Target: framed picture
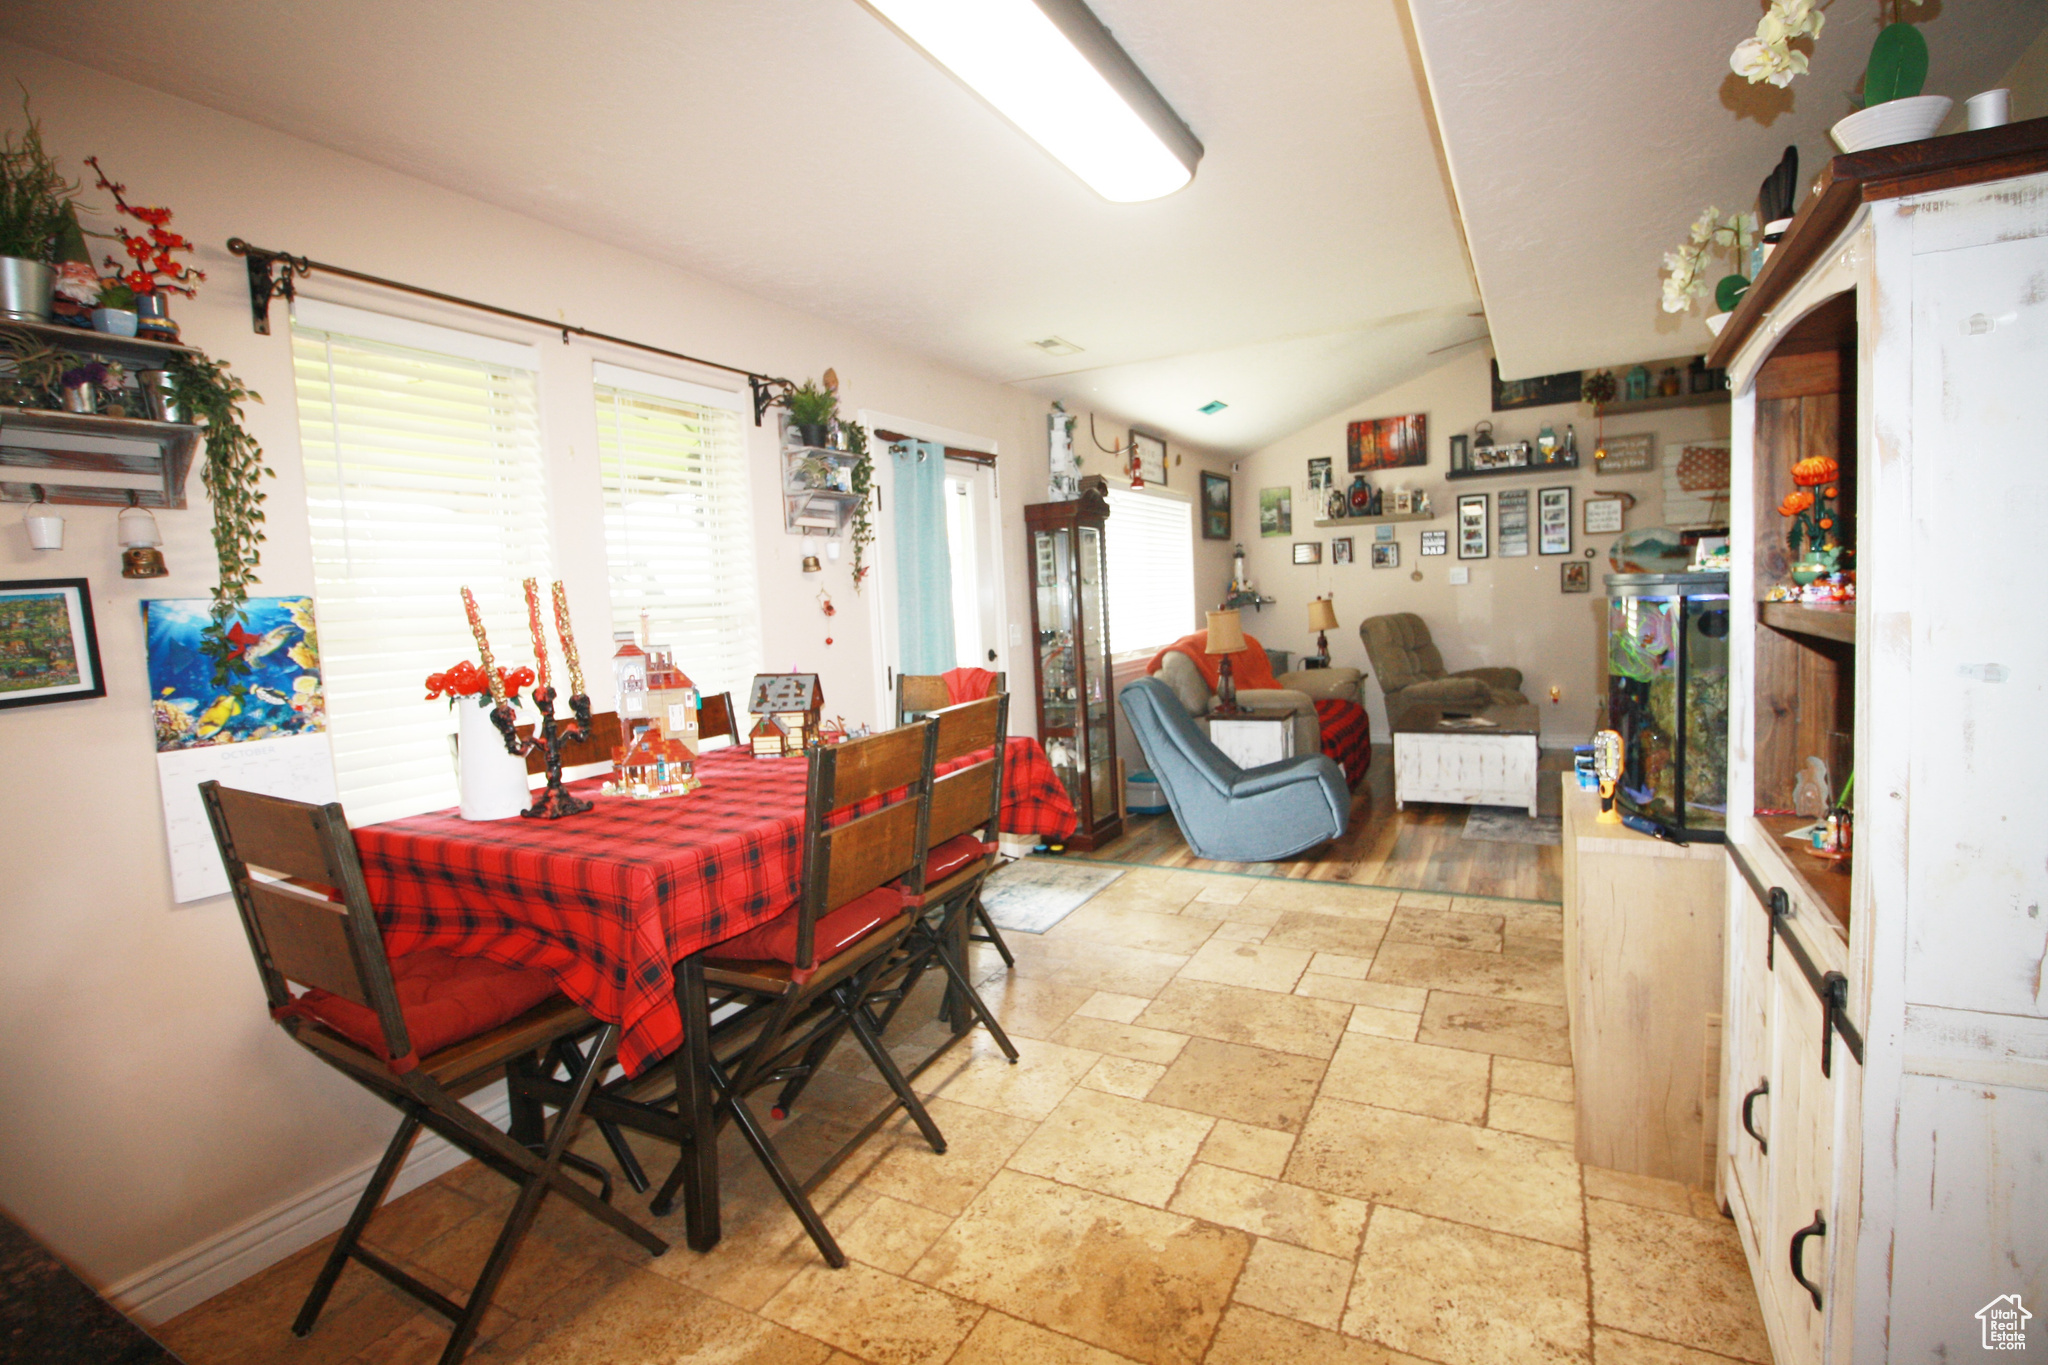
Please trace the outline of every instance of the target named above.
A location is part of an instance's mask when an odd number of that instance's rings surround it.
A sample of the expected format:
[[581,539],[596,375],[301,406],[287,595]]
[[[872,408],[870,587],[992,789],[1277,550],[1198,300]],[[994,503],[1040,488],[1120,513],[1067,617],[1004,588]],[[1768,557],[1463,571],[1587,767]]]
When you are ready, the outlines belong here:
[[1201,491],[1202,535],[1205,540],[1230,540],[1232,534],[1231,479],[1226,475],[1204,471],[1201,476]]
[[1566,594],[1579,593],[1590,593],[1590,564],[1583,559],[1566,560],[1561,563],[1561,592]]
[[106,696],[87,579],[72,579],[0,581],[0,659],[0,709]]
[[1492,407],[1494,411],[1577,402],[1581,395],[1582,371],[1571,371],[1507,382],[1501,379],[1498,364],[1490,361],[1492,382]]
[[1331,542],[1331,561],[1333,565],[1347,565],[1353,562],[1354,541],[1351,536],[1333,538]]
[[1394,490],[1386,495],[1387,511],[1393,515],[1403,516],[1412,514],[1415,509],[1415,491],[1405,488]]
[[1676,530],[1725,530],[1730,524],[1730,445],[1724,441],[1705,441],[1684,444],[1665,464],[1663,525]]
[[1490,551],[1489,497],[1486,493],[1463,494],[1457,499],[1458,556],[1461,560],[1488,558]]
[[1572,489],[1568,486],[1541,489],[1538,494],[1538,513],[1539,553],[1544,555],[1569,554],[1572,549],[1572,530],[1571,515]]
[[1307,460],[1308,478],[1308,489],[1313,490],[1330,489],[1333,485],[1333,459],[1329,457],[1320,457]]
[[1583,503],[1583,530],[1590,535],[1595,534],[1618,533],[1624,529],[1624,501],[1619,498],[1592,498]]
[[1168,481],[1167,445],[1163,438],[1131,429],[1130,436],[1137,472],[1145,482],[1166,485]]
[[1318,564],[1322,562],[1322,542],[1295,542],[1293,546],[1292,562],[1297,565]]
[[1292,531],[1291,487],[1270,487],[1261,489],[1259,497],[1259,521],[1261,537],[1288,536]]
[[1375,526],[1375,540],[1380,542],[1393,541],[1396,537],[1396,528],[1390,525]]
[[1461,432],[1450,435],[1448,467],[1454,474],[1470,469],[1470,434]]
[[1426,557],[1448,555],[1448,530],[1423,530],[1421,534],[1420,554]]
[[1530,493],[1528,489],[1501,490],[1496,496],[1497,553],[1499,557],[1525,557],[1529,554],[1530,536]]
[[1399,544],[1389,542],[1387,543],[1375,543],[1372,547],[1371,561],[1373,569],[1397,568],[1399,564]]
[[1603,473],[1649,472],[1654,466],[1654,433],[1606,436],[1594,451],[1595,469]]
[[1349,423],[1347,430],[1347,467],[1354,472],[1425,465],[1427,460],[1426,435],[1426,413]]

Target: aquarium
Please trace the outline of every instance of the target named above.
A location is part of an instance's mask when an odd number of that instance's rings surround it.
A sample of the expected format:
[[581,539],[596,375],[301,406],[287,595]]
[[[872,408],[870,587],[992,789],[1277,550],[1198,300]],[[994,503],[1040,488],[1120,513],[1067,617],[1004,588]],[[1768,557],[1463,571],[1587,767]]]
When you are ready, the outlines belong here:
[[1647,822],[1657,833],[1680,842],[1725,840],[1726,817],[1729,634],[1730,618],[1726,574],[1718,573],[1608,575],[1608,724],[1621,735],[1623,767],[1617,786],[1617,801],[1625,814]]

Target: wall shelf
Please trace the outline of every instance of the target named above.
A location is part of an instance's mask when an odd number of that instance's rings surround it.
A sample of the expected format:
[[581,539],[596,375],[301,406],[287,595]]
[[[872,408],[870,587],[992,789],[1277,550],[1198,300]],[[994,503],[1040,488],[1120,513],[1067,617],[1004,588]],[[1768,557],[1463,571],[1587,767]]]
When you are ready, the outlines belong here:
[[1724,388],[1710,392],[1655,396],[1637,400],[1616,400],[1597,405],[1582,405],[1592,408],[1597,416],[1604,419],[1637,413],[1680,408],[1718,406],[1728,406],[1732,400],[1731,392]]
[[1759,603],[1759,617],[1763,624],[1784,632],[1827,639],[1852,644],[1856,638],[1856,620],[1854,604],[1828,605],[1773,601]]
[[1446,471],[1445,477],[1450,480],[1510,476],[1539,476],[1562,472],[1572,472],[1581,467],[1575,454],[1568,459],[1562,458],[1552,463],[1484,468],[1453,469]]
[[1340,529],[1359,524],[1432,521],[1441,519],[1443,514],[1434,512],[1426,513],[1386,514],[1375,516],[1361,516],[1338,519],[1316,520],[1312,524],[1318,529]]
[[185,481],[203,429],[194,425],[43,410],[0,408],[0,501],[33,502],[33,485],[41,485],[50,504],[125,506],[132,490],[143,507],[185,509]]
[[[785,529],[787,534],[836,536],[842,533],[862,499],[860,495],[834,486],[808,487],[803,481],[802,467],[808,462],[821,461],[837,475],[844,473],[850,483],[850,472],[859,459],[855,453],[837,448],[791,445],[781,448]],[[785,418],[785,434],[791,432]]]

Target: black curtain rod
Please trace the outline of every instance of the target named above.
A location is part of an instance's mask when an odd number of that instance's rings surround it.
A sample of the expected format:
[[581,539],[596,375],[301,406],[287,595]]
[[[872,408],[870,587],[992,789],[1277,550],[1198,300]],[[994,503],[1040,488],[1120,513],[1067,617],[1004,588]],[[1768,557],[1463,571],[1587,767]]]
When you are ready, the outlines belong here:
[[756,426],[761,426],[766,411],[793,387],[791,381],[688,355],[677,351],[571,325],[285,253],[254,247],[238,236],[227,241],[228,251],[247,260],[253,327],[258,334],[269,335],[268,306],[273,296],[296,300],[295,278],[304,278],[316,271],[525,323],[560,334],[565,344],[572,335],[657,355],[746,377],[752,394]]

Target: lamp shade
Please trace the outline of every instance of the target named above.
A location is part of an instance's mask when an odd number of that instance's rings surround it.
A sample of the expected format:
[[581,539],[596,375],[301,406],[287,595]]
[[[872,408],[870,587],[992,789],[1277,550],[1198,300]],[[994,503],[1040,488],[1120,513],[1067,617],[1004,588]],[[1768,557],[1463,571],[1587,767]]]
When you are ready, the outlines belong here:
[[1246,651],[1248,647],[1242,630],[1240,613],[1237,609],[1207,612],[1207,639],[1206,652],[1213,654],[1228,654]]
[[1309,605],[1309,614],[1308,629],[1315,631],[1325,631],[1340,628],[1334,609],[1333,601],[1328,598],[1316,598]]

